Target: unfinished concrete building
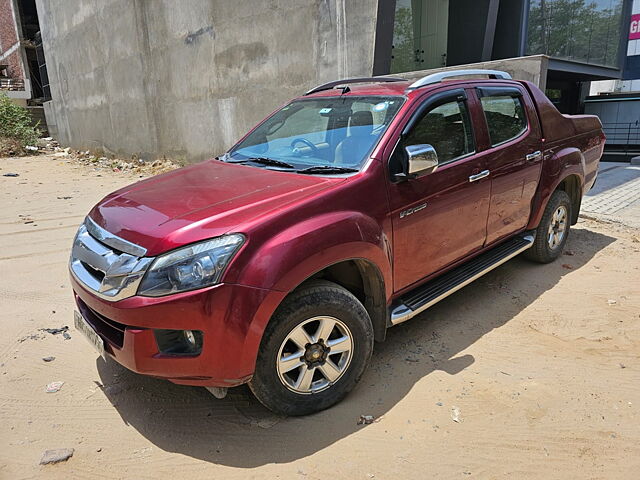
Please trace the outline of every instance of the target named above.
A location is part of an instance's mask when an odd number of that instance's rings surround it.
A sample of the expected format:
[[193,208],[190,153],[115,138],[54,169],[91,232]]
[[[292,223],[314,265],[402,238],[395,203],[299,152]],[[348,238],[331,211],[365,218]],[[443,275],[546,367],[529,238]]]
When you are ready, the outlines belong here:
[[51,99],[45,61],[40,34],[40,30],[35,0],[0,0],[0,91],[7,95],[17,104],[27,107],[36,123],[40,122],[40,127],[46,130],[45,121],[42,104]]
[[571,114],[581,110],[591,80],[621,77],[626,38],[620,34],[630,20],[631,0],[576,2],[565,0],[335,0],[281,0],[232,2],[224,0],[103,0],[67,0],[63,2],[36,0],[51,83],[51,102],[44,104],[50,128],[62,143],[83,149],[152,158],[164,155],[193,162],[224,152],[249,128],[282,103],[317,84],[339,78],[391,74],[412,78],[427,70],[479,63],[486,67],[506,69],[517,77],[538,82],[561,110]]

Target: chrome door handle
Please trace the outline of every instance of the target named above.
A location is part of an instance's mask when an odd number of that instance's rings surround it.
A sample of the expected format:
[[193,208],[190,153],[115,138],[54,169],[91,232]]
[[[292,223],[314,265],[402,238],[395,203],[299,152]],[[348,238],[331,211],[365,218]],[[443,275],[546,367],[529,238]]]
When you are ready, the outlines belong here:
[[525,157],[527,161],[533,161],[537,159],[542,156],[542,152],[540,151],[535,151],[535,152],[528,154]]
[[486,177],[489,176],[490,172],[489,170],[484,170],[479,173],[474,175],[469,176],[469,182],[474,182]]

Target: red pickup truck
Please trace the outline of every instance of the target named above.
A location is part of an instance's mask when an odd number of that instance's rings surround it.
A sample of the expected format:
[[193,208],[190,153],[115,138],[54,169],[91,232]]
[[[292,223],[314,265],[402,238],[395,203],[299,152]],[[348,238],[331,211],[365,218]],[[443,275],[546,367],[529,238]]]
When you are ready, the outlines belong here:
[[594,184],[605,139],[598,117],[562,115],[533,83],[514,80],[502,71],[461,71],[432,74],[414,83],[391,77],[340,80],[317,87],[274,112],[220,157],[133,184],[107,196],[92,209],[76,235],[69,264],[77,309],[75,323],[99,350],[135,372],[182,384],[204,386],[219,397],[229,388],[246,382],[263,405],[281,414],[300,415],[322,410],[341,400],[358,383],[372,354],[374,341],[384,341],[387,328],[407,320],[523,251],[531,260],[546,263],[560,256],[571,226],[577,221],[582,197]]

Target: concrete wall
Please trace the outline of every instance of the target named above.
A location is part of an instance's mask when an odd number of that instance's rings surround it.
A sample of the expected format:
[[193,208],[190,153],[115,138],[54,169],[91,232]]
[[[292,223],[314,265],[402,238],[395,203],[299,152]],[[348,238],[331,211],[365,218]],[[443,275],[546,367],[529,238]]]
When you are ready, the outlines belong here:
[[377,0],[273,0],[269,1],[183,0],[179,2],[168,0],[68,0],[61,2],[37,0],[37,4],[51,87],[52,101],[44,107],[62,143],[78,148],[100,149],[122,155],[136,154],[148,159],[163,155],[194,162],[222,153],[253,125],[278,106],[316,84],[342,77],[367,76],[372,73]]

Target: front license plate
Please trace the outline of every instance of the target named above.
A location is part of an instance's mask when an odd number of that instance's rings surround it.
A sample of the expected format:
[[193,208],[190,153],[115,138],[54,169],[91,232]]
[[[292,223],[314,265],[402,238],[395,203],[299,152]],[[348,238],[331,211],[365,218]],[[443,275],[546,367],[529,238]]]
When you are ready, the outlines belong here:
[[93,345],[103,358],[105,357],[105,351],[104,342],[91,326],[82,316],[78,311],[74,311],[74,323],[76,330],[80,331],[89,341]]

